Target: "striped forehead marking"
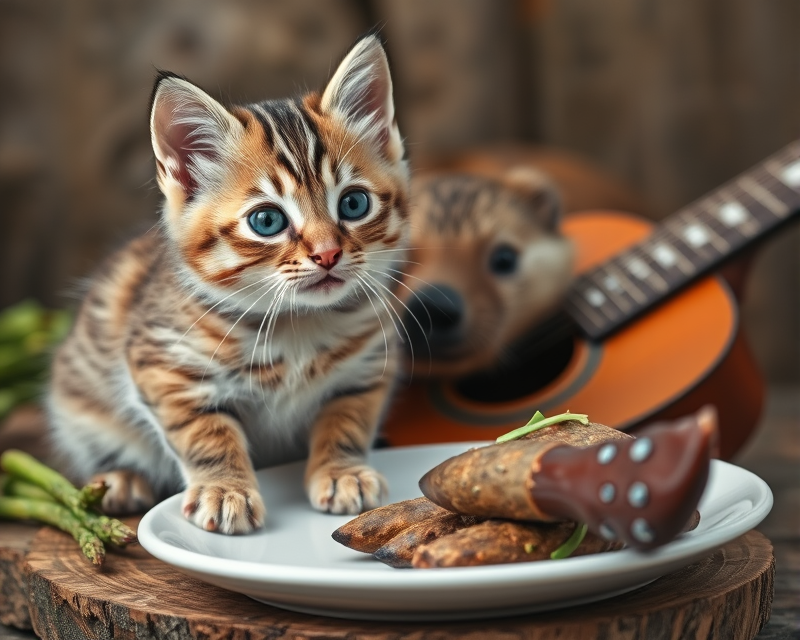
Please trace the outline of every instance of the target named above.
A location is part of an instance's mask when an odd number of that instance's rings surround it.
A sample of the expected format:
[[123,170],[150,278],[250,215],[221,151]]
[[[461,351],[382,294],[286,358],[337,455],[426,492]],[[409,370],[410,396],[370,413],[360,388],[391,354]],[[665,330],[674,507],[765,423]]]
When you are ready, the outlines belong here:
[[277,162],[287,172],[298,185],[316,180],[320,171],[325,150],[315,123],[303,106],[295,102],[286,100],[277,100],[258,103],[250,106],[251,111],[263,126],[265,139],[269,147],[275,152]]

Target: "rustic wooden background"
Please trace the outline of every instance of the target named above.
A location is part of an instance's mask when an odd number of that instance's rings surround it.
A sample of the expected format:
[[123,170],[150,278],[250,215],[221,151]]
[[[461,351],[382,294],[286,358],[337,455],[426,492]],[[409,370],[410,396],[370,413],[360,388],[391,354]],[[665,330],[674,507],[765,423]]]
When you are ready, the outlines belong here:
[[[0,0],[0,307],[31,295],[57,306],[108,249],[154,221],[158,199],[147,129],[147,104],[155,68],[166,68],[186,75],[219,96],[233,101],[282,96],[322,84],[348,45],[371,25],[381,25],[393,62],[401,126],[415,163],[484,143],[514,140],[542,143],[577,152],[640,191],[656,217],[677,209],[800,135],[800,3],[794,0],[333,0],[70,0]],[[771,381],[788,381],[800,378],[800,238],[795,227],[764,245],[749,281],[743,316],[757,355]]]

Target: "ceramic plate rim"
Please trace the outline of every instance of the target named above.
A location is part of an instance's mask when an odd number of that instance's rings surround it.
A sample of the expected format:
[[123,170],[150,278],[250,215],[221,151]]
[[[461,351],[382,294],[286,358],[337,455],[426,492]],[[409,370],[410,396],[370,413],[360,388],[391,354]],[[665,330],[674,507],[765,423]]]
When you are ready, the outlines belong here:
[[[605,575],[608,570],[608,554],[603,554],[552,561],[480,567],[461,567],[422,571],[361,572],[353,569],[323,567],[317,568],[229,559],[181,548],[162,540],[151,525],[161,511],[180,499],[183,494],[177,494],[155,506],[141,520],[138,531],[140,543],[149,553],[166,563],[193,573],[268,585],[358,588],[390,588],[394,590],[434,590],[446,586],[452,590],[471,590],[478,584],[485,587],[494,584],[512,585],[516,582],[527,583],[533,580],[569,580],[578,577],[589,579]],[[712,460],[712,466],[721,470],[732,469],[750,482],[758,495],[752,509],[736,520],[712,529],[713,544],[703,535],[678,539],[654,551],[642,553],[627,548],[614,553],[614,557],[623,559],[616,568],[617,574],[638,573],[651,567],[694,557],[707,550],[711,551],[755,527],[770,511],[773,499],[768,485],[758,476],[747,470],[727,462]],[[487,443],[464,443],[399,447],[383,451],[411,451],[441,447],[482,445]]]

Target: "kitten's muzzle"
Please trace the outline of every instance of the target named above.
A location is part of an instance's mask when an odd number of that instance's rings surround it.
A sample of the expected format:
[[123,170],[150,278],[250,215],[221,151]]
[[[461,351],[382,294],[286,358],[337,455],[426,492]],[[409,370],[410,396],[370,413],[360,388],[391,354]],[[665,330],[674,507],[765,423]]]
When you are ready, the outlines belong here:
[[416,291],[409,301],[404,323],[409,335],[411,346],[416,354],[426,354],[430,348],[431,357],[445,359],[460,356],[464,335],[464,327],[465,305],[462,297],[454,288],[440,284],[426,286]]

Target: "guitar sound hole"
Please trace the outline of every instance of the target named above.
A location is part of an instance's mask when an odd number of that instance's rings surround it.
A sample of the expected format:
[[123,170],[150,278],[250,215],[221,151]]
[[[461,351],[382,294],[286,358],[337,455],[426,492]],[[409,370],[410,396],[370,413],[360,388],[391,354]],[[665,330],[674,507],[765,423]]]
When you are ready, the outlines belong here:
[[472,401],[490,403],[503,403],[526,397],[545,387],[560,375],[571,361],[575,347],[575,341],[571,336],[558,341],[540,352],[535,358],[529,359],[523,358],[512,365],[491,371],[472,375],[457,382],[456,389],[463,397]]

